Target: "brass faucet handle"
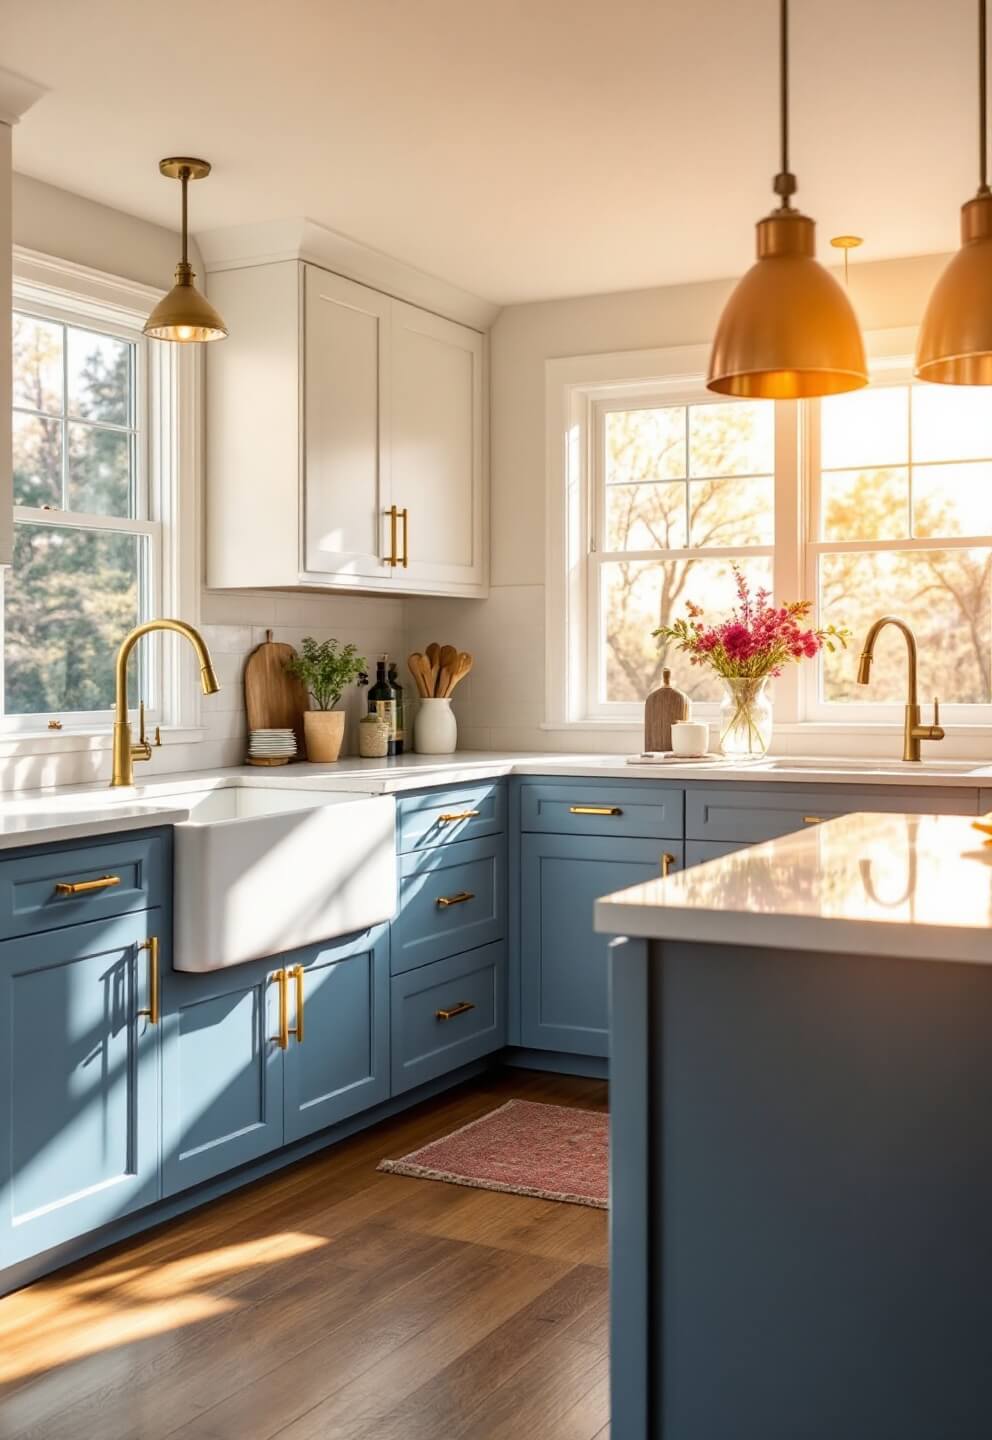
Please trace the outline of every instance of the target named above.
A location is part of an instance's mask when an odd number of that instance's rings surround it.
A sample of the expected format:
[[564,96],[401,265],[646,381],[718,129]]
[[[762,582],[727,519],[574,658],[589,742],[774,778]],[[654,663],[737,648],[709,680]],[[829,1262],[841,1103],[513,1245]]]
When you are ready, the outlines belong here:
[[934,697],[934,716],[933,725],[935,729],[940,728],[939,707],[939,701],[936,695]]
[[143,746],[147,745],[145,718],[145,705],[144,701],[139,699],[139,744]]
[[162,743],[160,725],[156,724],[155,731],[155,737],[153,743],[155,747],[161,747]]

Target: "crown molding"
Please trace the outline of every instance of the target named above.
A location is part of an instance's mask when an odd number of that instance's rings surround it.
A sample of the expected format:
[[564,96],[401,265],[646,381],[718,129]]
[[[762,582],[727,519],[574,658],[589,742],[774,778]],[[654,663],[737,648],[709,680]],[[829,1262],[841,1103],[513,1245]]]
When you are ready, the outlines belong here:
[[228,227],[198,232],[195,238],[208,274],[288,260],[303,260],[483,332],[491,327],[500,306],[305,218]]
[[4,68],[0,66],[0,123],[12,126],[18,122],[24,113],[40,99],[47,91],[46,87],[26,77]]
[[110,318],[126,326],[140,328],[151,309],[164,295],[162,290],[14,244],[12,251],[14,284],[19,298],[40,304],[71,307],[75,313],[101,320]]

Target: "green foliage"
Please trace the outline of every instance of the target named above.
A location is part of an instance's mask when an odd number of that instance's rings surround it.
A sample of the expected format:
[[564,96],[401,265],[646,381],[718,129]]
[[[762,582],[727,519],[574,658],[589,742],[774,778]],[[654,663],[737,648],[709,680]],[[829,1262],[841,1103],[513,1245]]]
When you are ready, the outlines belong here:
[[286,671],[301,680],[311,695],[318,709],[329,710],[338,704],[346,686],[355,682],[367,668],[366,659],[357,653],[356,647],[352,644],[342,646],[333,638],[320,642],[309,636],[302,641],[302,654],[286,662]]
[[[140,538],[59,524],[16,524],[13,563],[4,586],[4,706],[9,715],[110,709],[114,695],[114,657],[120,642],[139,619]],[[73,419],[62,416],[61,378],[64,362],[60,327],[20,320],[15,329],[14,370],[16,403],[47,414],[15,413],[14,494],[17,505],[126,516],[131,513],[131,438],[125,431],[104,428],[99,421],[126,422],[130,411],[131,353],[128,345],[83,331],[73,331]],[[131,674],[131,700],[136,698],[137,678]]]

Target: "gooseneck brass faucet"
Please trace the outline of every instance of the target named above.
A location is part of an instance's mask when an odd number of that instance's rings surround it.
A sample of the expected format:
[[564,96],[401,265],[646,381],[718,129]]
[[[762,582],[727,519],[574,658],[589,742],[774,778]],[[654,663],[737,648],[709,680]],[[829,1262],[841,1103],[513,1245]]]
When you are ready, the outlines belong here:
[[[127,667],[130,654],[142,636],[157,631],[171,631],[187,639],[195,651],[200,667],[200,680],[204,695],[215,693],[220,689],[205,641],[194,627],[179,619],[163,618],[147,622],[133,629],[122,642],[117,653],[115,671],[115,715],[113,731],[113,757],[111,787],[133,786],[133,762],[151,760],[152,746],[145,737],[144,704],[139,705],[140,724],[138,745],[133,744],[127,704]],[[155,745],[162,744],[157,726]]]
[[878,618],[870,628],[859,661],[857,680],[860,685],[868,685],[875,646],[880,631],[887,625],[893,625],[902,633],[906,642],[908,659],[907,696],[905,711],[903,761],[918,763],[921,759],[920,741],[924,740],[939,741],[944,739],[945,733],[939,722],[939,701],[934,697],[934,724],[922,726],[920,707],[918,701],[918,652],[916,638],[911,628],[899,618],[891,615]]

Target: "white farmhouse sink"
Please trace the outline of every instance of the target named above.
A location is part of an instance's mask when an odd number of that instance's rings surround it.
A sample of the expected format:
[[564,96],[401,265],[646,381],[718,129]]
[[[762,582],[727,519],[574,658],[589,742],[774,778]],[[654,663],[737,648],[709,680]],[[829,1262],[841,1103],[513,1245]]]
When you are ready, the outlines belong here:
[[187,820],[175,824],[174,967],[182,971],[211,971],[323,941],[390,919],[396,906],[395,803],[391,796],[256,786],[249,782],[211,791],[193,790],[159,797],[191,811]]

